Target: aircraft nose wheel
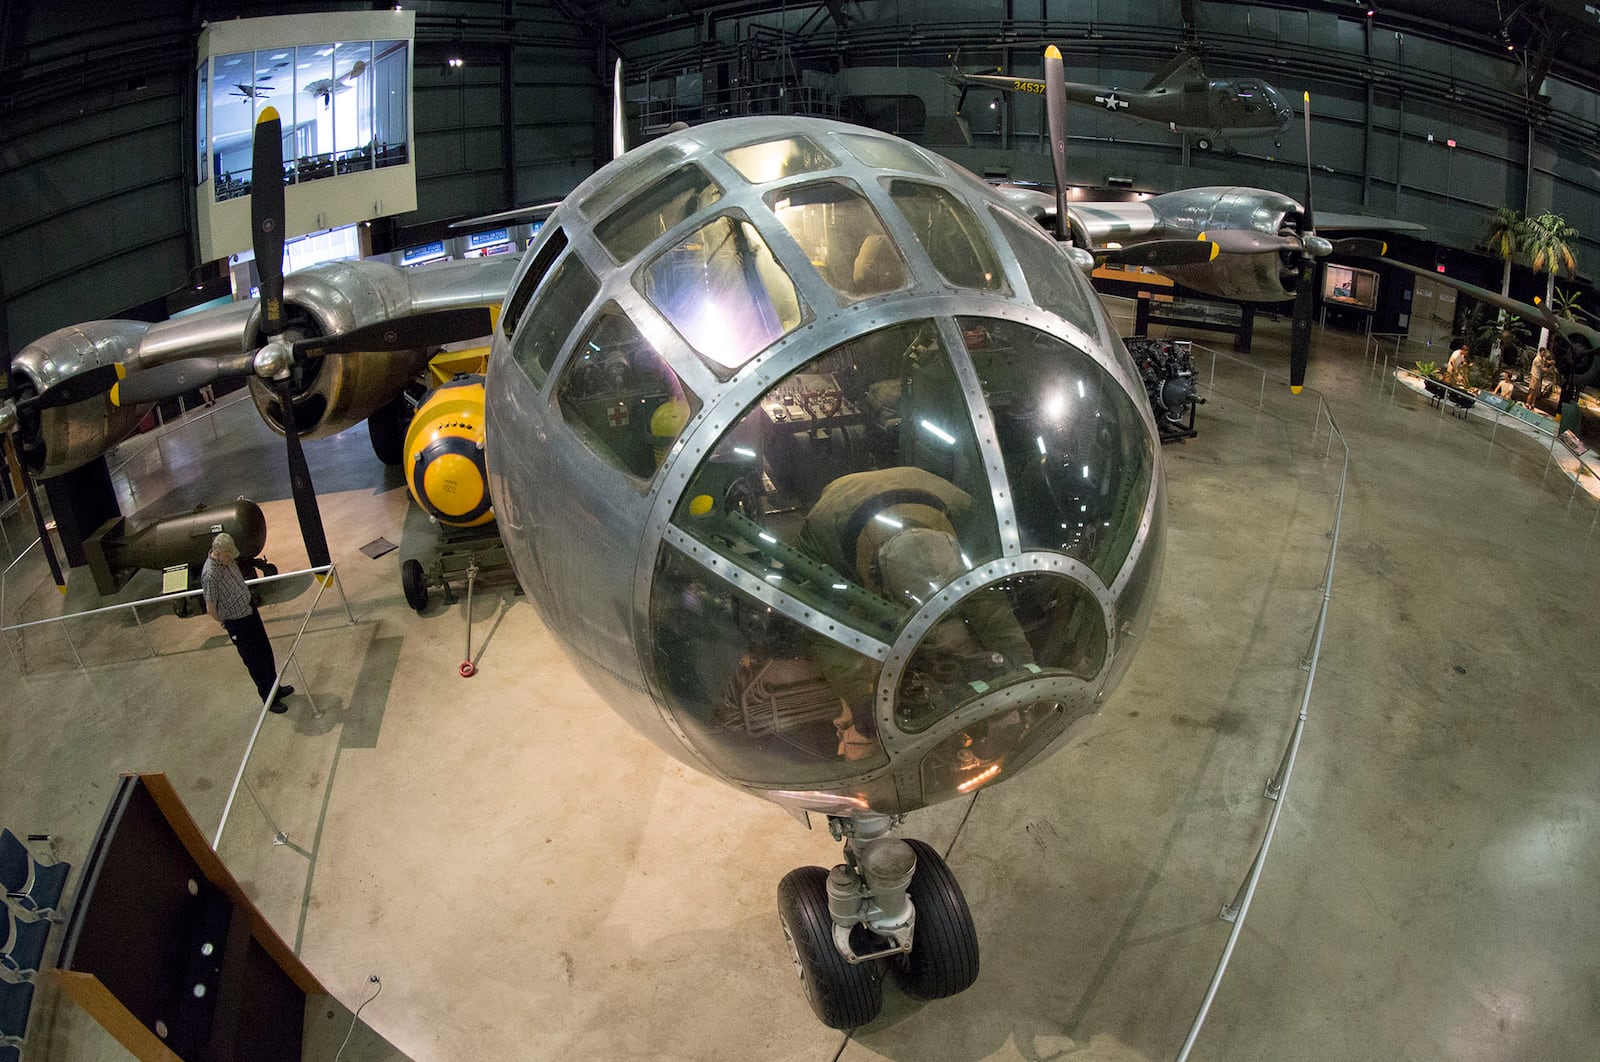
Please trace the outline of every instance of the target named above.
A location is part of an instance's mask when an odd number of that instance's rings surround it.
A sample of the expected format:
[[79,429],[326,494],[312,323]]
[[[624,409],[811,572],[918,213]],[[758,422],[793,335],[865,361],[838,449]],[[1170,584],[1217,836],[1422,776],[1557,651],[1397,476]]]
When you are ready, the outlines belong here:
[[783,878],[778,887],[778,908],[786,942],[806,996],[819,1020],[833,1029],[850,1030],[867,1024],[877,1017],[882,1005],[882,960],[851,964],[841,955],[833,940],[833,923],[829,911],[827,889],[828,872],[819,866],[808,866],[795,869]]
[[916,869],[907,891],[917,912],[912,951],[890,957],[889,962],[898,984],[910,995],[925,1000],[944,998],[965,990],[975,982],[979,972],[978,942],[970,911],[954,875],[937,851],[920,840],[906,839],[916,855]]

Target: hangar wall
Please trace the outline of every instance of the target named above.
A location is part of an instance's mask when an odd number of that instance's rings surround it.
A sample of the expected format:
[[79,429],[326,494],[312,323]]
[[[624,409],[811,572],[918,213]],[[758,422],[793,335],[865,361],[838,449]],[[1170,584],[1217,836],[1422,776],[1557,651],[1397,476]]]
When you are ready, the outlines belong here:
[[[14,350],[55,328],[146,304],[199,279],[193,214],[194,64],[196,38],[202,21],[329,10],[371,10],[371,3],[212,3],[189,0],[77,0],[69,6],[34,0],[0,3],[0,341]],[[566,19],[553,5],[522,0],[432,0],[417,17],[413,107],[419,209],[398,224],[485,213],[561,195],[609,155],[609,135],[599,126],[608,110],[610,59],[596,29]],[[446,66],[451,54],[466,60],[462,67]]]
[[[1473,50],[1409,29],[1400,33],[1353,5],[1348,16],[1246,3],[1150,4],[1141,0],[973,0],[902,0],[845,6],[846,28],[812,4],[766,14],[730,14],[659,33],[617,39],[639,70],[655,70],[654,94],[682,70],[696,69],[708,98],[794,71],[828,70],[829,64],[881,69],[885,93],[919,92],[928,115],[951,114],[957,91],[941,83],[920,89],[907,67],[946,73],[957,50],[963,70],[998,66],[1021,76],[1041,77],[1043,41],[1062,45],[1070,80],[1140,88],[1186,39],[1182,11],[1187,7],[1211,77],[1259,75],[1297,99],[1302,89],[1311,91],[1318,205],[1424,221],[1439,241],[1470,249],[1482,238],[1491,211],[1504,204],[1535,212],[1554,209],[1580,230],[1579,268],[1600,269],[1600,203],[1594,195],[1600,138],[1600,94],[1552,75],[1530,104],[1522,66],[1490,40]],[[1092,110],[1072,109],[1070,173],[1074,183],[1104,185],[1107,175],[1132,176],[1138,189],[1154,192],[1205,184],[1253,184],[1303,196],[1305,161],[1301,124],[1294,121],[1276,147],[1271,138],[1237,141],[1237,155],[1185,149],[1183,136]],[[975,133],[973,150],[938,148],[979,171],[1009,168],[1013,177],[1050,179],[1043,152],[1043,105],[1039,97],[973,91],[965,108]],[[1007,160],[998,150],[1039,148],[1039,160]]]

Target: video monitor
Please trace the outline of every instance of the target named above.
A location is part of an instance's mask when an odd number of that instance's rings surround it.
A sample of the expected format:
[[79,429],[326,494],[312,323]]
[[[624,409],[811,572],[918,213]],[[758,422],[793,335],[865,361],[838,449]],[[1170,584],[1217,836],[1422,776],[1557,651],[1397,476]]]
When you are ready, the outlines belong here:
[[1330,264],[1324,269],[1322,297],[1325,302],[1359,308],[1370,312],[1376,309],[1379,276],[1376,272],[1339,265]]

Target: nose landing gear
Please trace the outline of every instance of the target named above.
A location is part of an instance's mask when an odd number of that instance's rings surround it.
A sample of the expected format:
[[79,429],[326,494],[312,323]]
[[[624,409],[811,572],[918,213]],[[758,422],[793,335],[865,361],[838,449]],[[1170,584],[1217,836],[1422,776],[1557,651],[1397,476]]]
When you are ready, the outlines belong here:
[[886,967],[908,994],[925,1001],[953,995],[972,985],[979,972],[978,945],[970,911],[952,872],[935,850],[924,842],[887,837],[895,821],[887,816],[869,815],[851,819],[829,817],[830,831],[844,841],[846,861],[825,872],[820,866],[802,867],[785,876],[778,888],[779,914],[790,955],[812,1008],[823,1023],[836,1029],[854,1029],[874,1020],[882,1006],[882,978]]

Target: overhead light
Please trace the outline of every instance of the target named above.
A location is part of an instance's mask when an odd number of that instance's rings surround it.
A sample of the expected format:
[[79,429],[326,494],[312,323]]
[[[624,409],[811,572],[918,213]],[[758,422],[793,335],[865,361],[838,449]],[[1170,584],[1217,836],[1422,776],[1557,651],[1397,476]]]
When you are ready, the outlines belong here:
[[461,68],[464,64],[464,59],[453,56],[447,59],[447,66],[454,68]]
[[1129,187],[1133,184],[1134,180],[1133,176],[1109,175],[1106,178],[1107,184],[1116,187]]

